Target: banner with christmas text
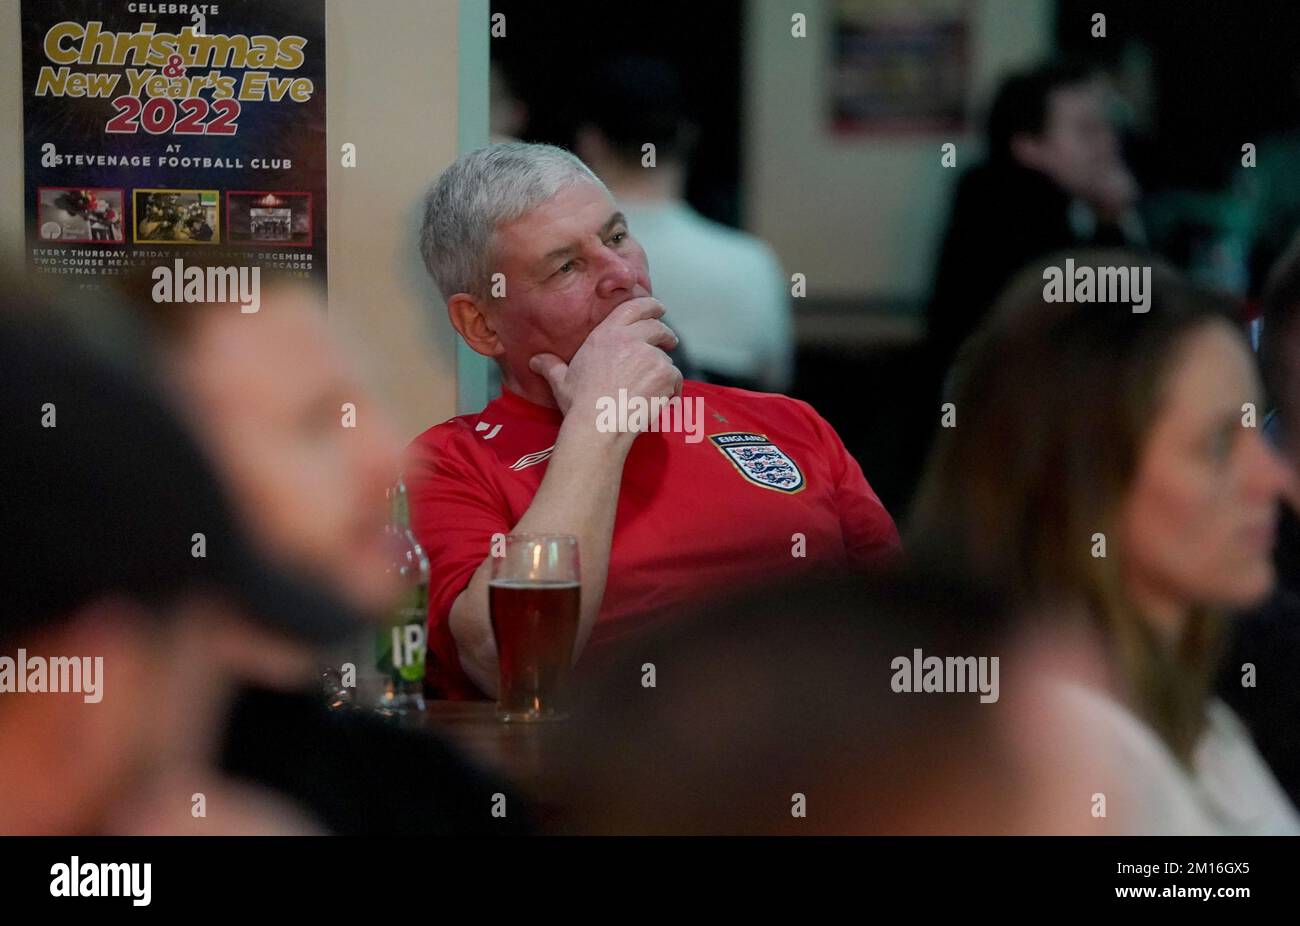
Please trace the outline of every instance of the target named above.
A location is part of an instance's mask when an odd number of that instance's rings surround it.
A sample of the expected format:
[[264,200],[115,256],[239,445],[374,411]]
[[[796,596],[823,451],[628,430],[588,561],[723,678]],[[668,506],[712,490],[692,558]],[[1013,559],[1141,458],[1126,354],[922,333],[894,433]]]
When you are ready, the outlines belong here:
[[38,273],[65,275],[91,287],[132,267],[165,265],[189,258],[241,267],[261,267],[326,282],[325,0],[220,0],[210,3],[109,0],[22,0],[26,220],[29,266]]

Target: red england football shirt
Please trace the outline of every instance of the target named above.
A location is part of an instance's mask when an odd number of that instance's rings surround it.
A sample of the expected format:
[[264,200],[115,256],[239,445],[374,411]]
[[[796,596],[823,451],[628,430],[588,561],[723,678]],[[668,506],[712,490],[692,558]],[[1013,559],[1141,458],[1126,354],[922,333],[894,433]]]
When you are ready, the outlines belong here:
[[[703,440],[691,444],[681,432],[646,432],[636,438],[624,464],[604,599],[587,647],[598,646],[615,635],[621,619],[690,605],[731,588],[817,565],[868,565],[891,559],[900,549],[897,528],[833,429],[806,403],[789,397],[686,381],[682,399],[703,398]],[[457,700],[484,697],[462,669],[448,622],[451,605],[489,554],[492,534],[509,532],[528,509],[542,480],[562,421],[561,413],[506,391],[478,414],[459,416],[427,430],[411,443],[406,474],[413,528],[431,563],[428,682],[437,695]],[[799,533],[805,556],[795,557]]]

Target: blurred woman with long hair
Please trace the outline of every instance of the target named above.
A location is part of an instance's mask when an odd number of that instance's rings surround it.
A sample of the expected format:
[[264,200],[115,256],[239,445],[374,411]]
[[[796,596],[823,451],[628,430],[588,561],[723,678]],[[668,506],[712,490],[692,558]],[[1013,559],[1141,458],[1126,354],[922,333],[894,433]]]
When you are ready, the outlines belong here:
[[[1141,753],[1161,768],[1166,812],[1136,813],[1143,831],[1300,832],[1300,821],[1231,711],[1210,696],[1228,613],[1261,601],[1274,584],[1271,556],[1279,498],[1292,475],[1255,427],[1261,392],[1252,357],[1227,300],[1195,290],[1162,266],[1151,267],[1145,311],[1129,302],[1046,301],[1044,267],[1066,267],[1063,253],[1027,269],[1004,293],[989,320],[963,347],[945,388],[950,427],[941,428],[910,520],[908,549],[926,564],[991,582],[1035,614],[1084,615],[1107,655],[1106,679],[1086,694],[1086,714],[1109,727],[1122,752]],[[1120,250],[1072,254],[1075,270],[1150,266],[1150,259]]]

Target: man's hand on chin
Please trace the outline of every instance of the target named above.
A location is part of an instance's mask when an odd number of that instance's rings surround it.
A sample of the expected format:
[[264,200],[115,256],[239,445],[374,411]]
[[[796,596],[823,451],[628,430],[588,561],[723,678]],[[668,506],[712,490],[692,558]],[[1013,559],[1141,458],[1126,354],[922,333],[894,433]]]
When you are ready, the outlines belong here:
[[568,419],[572,408],[588,411],[594,423],[599,398],[617,396],[619,389],[627,390],[628,397],[667,398],[680,394],[683,376],[665,352],[679,343],[676,334],[660,320],[664,313],[664,306],[652,296],[632,298],[619,305],[592,331],[567,364],[555,354],[540,353],[529,359],[530,369],[546,379],[562,414]]

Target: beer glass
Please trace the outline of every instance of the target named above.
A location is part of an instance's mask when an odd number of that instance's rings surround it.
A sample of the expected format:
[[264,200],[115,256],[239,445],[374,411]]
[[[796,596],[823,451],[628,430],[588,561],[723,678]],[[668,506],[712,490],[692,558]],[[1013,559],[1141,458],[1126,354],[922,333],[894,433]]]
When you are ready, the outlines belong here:
[[563,719],[557,700],[573,660],[580,613],[580,594],[578,544],[575,536],[521,533],[506,535],[503,549],[494,550],[489,596],[490,618],[497,648],[500,684],[497,716],[504,722],[526,722]]

